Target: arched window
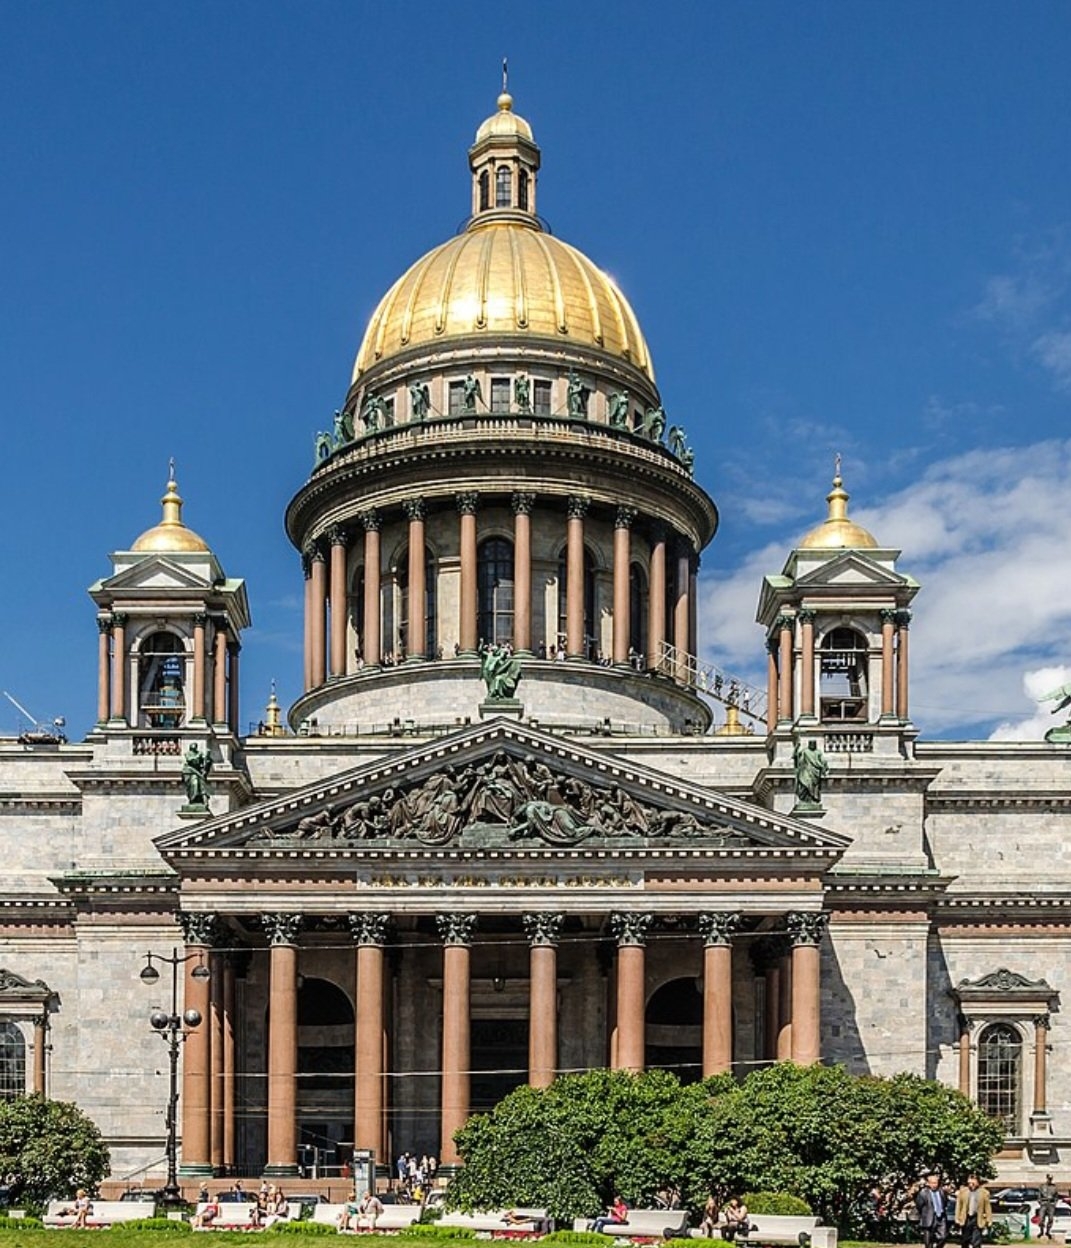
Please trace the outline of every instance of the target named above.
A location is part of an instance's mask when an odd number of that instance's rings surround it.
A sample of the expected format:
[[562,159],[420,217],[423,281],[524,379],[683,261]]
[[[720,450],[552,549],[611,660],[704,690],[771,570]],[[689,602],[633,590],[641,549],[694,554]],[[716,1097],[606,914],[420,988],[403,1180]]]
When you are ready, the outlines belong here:
[[24,1036],[18,1026],[11,1022],[2,1022],[0,1026],[0,1099],[13,1099],[23,1096],[26,1092],[26,1056]]
[[1022,1039],[1018,1030],[1009,1024],[996,1023],[988,1026],[980,1033],[978,1044],[978,1104],[990,1116],[1002,1122],[1008,1135],[1017,1135],[1021,1128],[1021,1091]]
[[181,638],[171,632],[159,631],[146,638],[139,648],[139,705],[143,727],[160,728],[178,728],[182,722],[185,712],[184,683],[184,663],[185,649]]
[[485,170],[479,174],[478,193],[479,211],[486,211],[490,206],[489,172]]
[[[425,546],[425,622],[424,655],[429,658],[436,658],[437,622],[437,602],[434,561],[432,552]],[[399,554],[396,581],[399,599],[398,612],[398,630],[400,658],[411,653],[410,636],[409,583],[408,547]]]
[[512,543],[503,538],[490,538],[480,544],[477,559],[478,633],[481,641],[489,643],[507,643],[513,638],[514,564]]
[[[583,565],[584,591],[584,656],[593,661],[597,660],[599,651],[599,640],[595,634],[595,561],[589,549],[585,545]],[[565,645],[567,626],[567,550],[563,548],[559,557],[558,576],[558,645]]]
[[850,627],[836,627],[823,637],[819,650],[820,672],[820,704],[822,720],[865,721],[867,717],[867,673],[869,650],[866,638]]
[[629,591],[630,643],[633,654],[629,660],[638,668],[643,668],[646,663],[648,611],[648,590],[646,574],[638,563],[631,563],[629,573]]
[[511,169],[505,165],[501,165],[496,169],[495,192],[495,206],[499,208],[511,206]]
[[519,172],[518,185],[518,206],[523,211],[529,211],[529,176],[527,172],[523,170]]
[[693,976],[673,979],[655,991],[646,1007],[646,1067],[672,1070],[683,1083],[697,1082],[702,1076],[702,1041],[703,999]]

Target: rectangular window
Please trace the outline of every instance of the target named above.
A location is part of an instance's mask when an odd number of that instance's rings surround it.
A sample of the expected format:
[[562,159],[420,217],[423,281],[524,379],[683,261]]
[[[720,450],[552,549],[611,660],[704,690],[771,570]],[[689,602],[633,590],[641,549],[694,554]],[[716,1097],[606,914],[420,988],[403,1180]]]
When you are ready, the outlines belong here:
[[448,399],[449,398],[448,412],[450,416],[461,416],[464,411],[464,381],[453,381],[449,383]]
[[383,420],[382,422],[384,427],[390,427],[394,425],[395,402],[394,398],[388,398],[384,400],[383,409]]
[[538,415],[549,415],[551,411],[551,382],[536,380],[533,384],[533,412]]
[[510,409],[510,378],[491,378],[491,412],[496,413],[508,413]]

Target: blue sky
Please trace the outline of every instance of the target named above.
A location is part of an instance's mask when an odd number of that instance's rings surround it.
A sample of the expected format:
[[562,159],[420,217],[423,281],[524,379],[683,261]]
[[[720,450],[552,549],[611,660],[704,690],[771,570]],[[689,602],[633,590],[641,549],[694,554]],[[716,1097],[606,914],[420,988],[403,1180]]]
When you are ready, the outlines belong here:
[[[702,561],[704,652],[741,675],[762,674],[762,636],[752,622],[761,573],[779,570],[793,541],[823,515],[834,452],[841,451],[854,511],[922,582],[913,637],[915,719],[930,737],[1040,730],[1030,696],[1071,664],[1071,163],[1071,7],[1063,3],[553,3],[8,3],[0,3],[0,259],[0,409],[7,452],[0,461],[6,624],[0,683],[42,718],[64,713],[79,737],[94,717],[96,632],[86,586],[109,569],[108,557],[156,520],[169,455],[177,458],[187,521],[212,543],[229,574],[247,578],[255,623],[243,650],[243,720],[259,719],[272,676],[288,702],[301,682],[300,566],[282,531],[283,508],[310,469],[312,436],[343,398],[365,321],[385,287],[419,255],[454,232],[468,209],[467,145],[496,99],[501,56],[510,56],[512,93],[544,151],[539,206],[555,230],[615,276],[635,306],[653,353],[666,409],[697,447],[697,474],[721,506],[722,530]],[[0,730],[20,726],[5,702]]]

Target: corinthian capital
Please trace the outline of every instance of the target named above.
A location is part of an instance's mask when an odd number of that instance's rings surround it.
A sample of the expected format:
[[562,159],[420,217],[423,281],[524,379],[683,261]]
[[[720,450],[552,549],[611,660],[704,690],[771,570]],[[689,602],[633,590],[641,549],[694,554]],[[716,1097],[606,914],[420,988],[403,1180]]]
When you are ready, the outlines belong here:
[[360,946],[382,946],[386,944],[390,927],[390,915],[383,913],[350,913],[347,917],[354,944]]
[[621,912],[610,915],[610,929],[619,946],[645,946],[648,931],[653,921],[653,915],[648,913],[630,912]]
[[449,946],[453,945],[468,946],[472,944],[477,924],[477,915],[469,913],[442,913],[436,915],[436,922],[440,937],[444,945]]
[[539,912],[523,914],[523,923],[531,946],[556,946],[559,940],[564,919],[564,915],[556,912]]
[[183,933],[183,938],[186,945],[211,947],[215,940],[217,924],[217,916],[213,913],[180,912],[177,917]]
[[285,945],[293,945],[297,943],[297,937],[302,925],[302,915],[298,913],[266,913],[261,915],[261,926],[271,946]]
[[724,912],[711,912],[699,915],[698,926],[706,946],[731,946],[734,934],[739,927],[741,917],[738,913]]
[[828,914],[821,912],[796,912],[787,914],[787,925],[792,946],[818,946],[827,927],[829,918]]

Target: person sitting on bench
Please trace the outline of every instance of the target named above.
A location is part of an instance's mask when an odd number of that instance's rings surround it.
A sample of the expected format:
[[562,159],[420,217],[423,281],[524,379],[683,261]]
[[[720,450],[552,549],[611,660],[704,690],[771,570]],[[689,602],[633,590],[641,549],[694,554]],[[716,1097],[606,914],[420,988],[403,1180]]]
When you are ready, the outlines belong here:
[[589,1228],[591,1232],[602,1233],[608,1225],[618,1225],[626,1223],[628,1219],[629,1207],[620,1195],[615,1195],[612,1203],[606,1214],[600,1216],[594,1220]]

